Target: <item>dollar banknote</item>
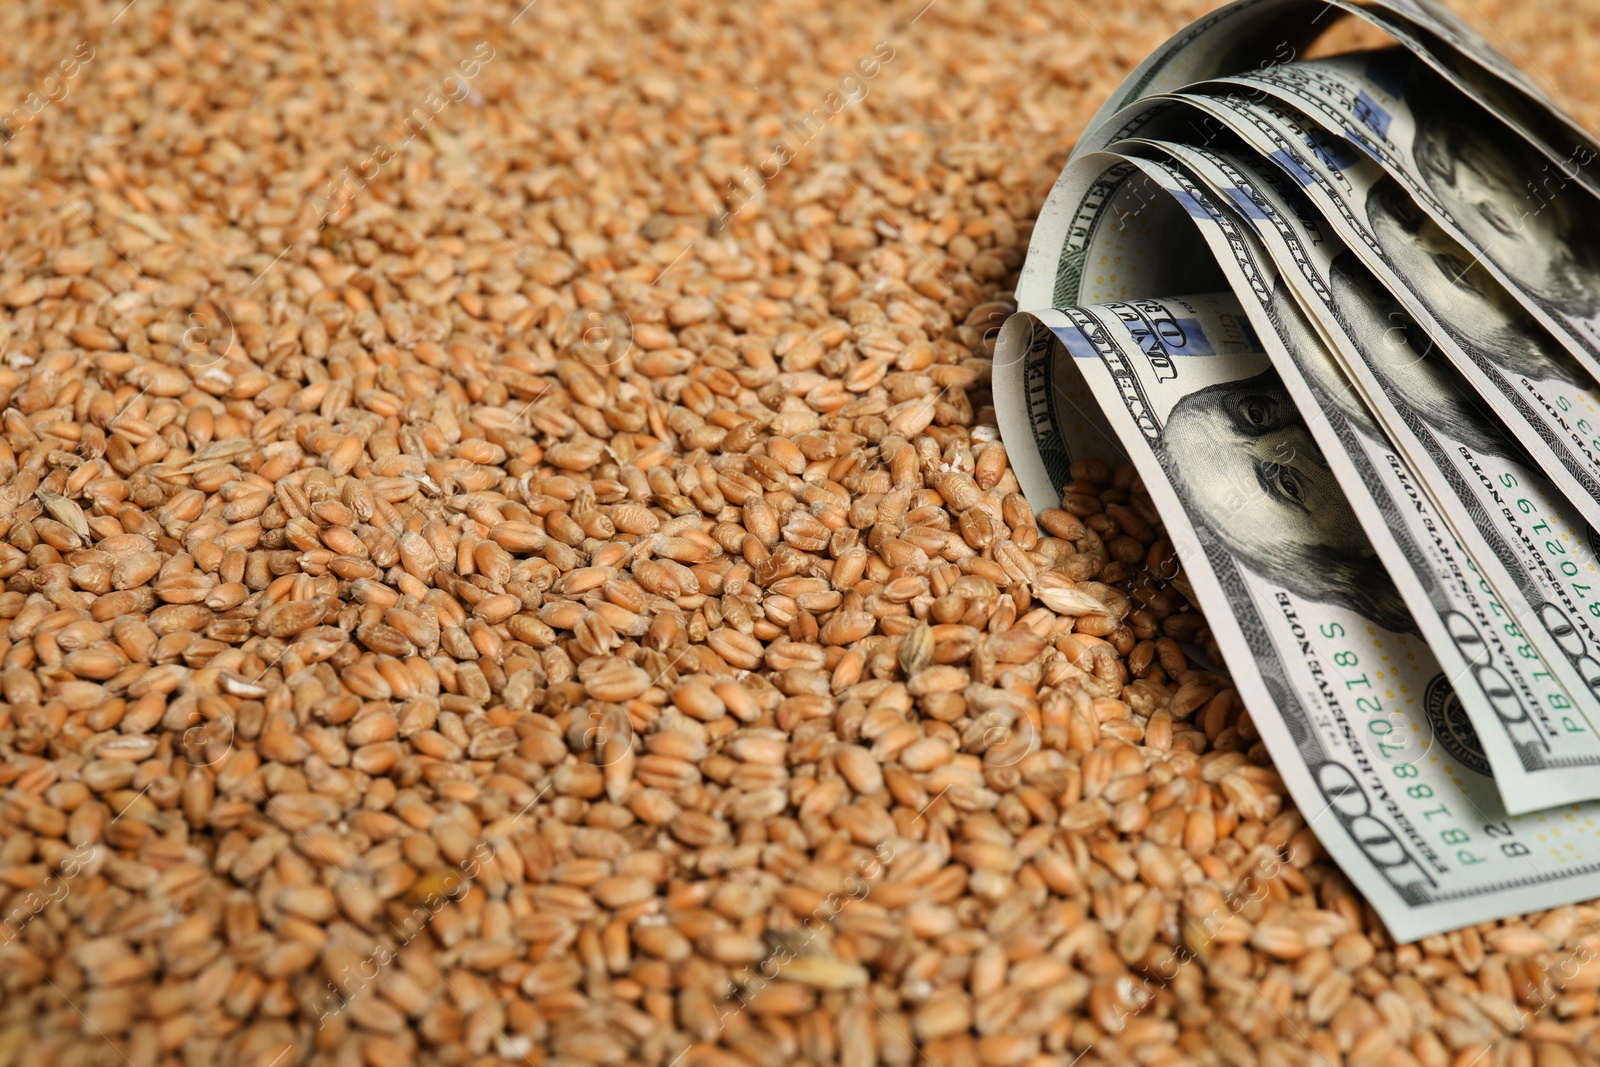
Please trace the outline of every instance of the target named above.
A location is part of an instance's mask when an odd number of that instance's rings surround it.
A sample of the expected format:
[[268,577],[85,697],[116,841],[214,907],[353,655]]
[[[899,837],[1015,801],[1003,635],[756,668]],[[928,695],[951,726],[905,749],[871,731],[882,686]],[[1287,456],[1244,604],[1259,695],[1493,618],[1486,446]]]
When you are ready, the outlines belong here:
[[[1426,214],[1489,271],[1499,283],[1594,372],[1600,368],[1600,198],[1561,169],[1553,171],[1524,136],[1452,86],[1407,51],[1397,47],[1280,65],[1219,80],[1219,84],[1273,97],[1366,154],[1397,180]],[[1566,165],[1573,176],[1595,160],[1594,153],[1580,144]]]
[[[1127,301],[1014,316],[1002,332],[997,361],[1015,361],[1017,376],[1083,404],[1092,393],[1111,428],[1126,445],[1185,560],[1186,570],[1276,766],[1324,847],[1380,913],[1394,938],[1407,940],[1506,914],[1600,894],[1600,866],[1550,857],[1541,815],[1513,816],[1504,811],[1484,753],[1425,641],[1374,624],[1372,595],[1389,586],[1378,571],[1357,588],[1332,588],[1304,578],[1319,572],[1324,541],[1359,538],[1358,524],[1266,355],[1254,346],[1254,330],[1230,297]],[[1241,504],[1233,492],[1258,478],[1262,456],[1277,456],[1318,502],[1315,511],[1298,508],[1291,493],[1257,491]],[[1600,805],[1572,806],[1573,822],[1562,819],[1560,844],[1600,849]],[[1096,438],[1069,439],[1035,422],[1055,443],[1096,453]],[[1418,736],[1405,745],[1389,746],[1397,713]]]
[[[1157,49],[1127,77],[1091,120],[1074,150],[1074,156],[1099,150],[1120,139],[1118,113],[1151,96],[1169,92],[1206,79],[1269,69],[1301,58],[1308,46],[1343,17],[1362,20],[1390,35],[1459,90],[1511,124],[1541,147],[1548,161],[1570,167],[1573,156],[1600,152],[1600,144],[1568,116],[1527,76],[1492,48],[1484,38],[1443,5],[1424,0],[1235,0],[1200,19]],[[1600,192],[1600,177],[1578,167],[1573,179]]]
[[1600,175],[1578,161],[1600,159],[1600,142],[1552,105],[1549,99],[1484,44],[1466,41],[1445,28],[1435,29],[1428,21],[1416,22],[1381,8],[1370,8],[1361,17],[1388,34],[1470,98],[1516,130],[1540,151],[1545,160],[1535,164],[1540,180],[1554,179],[1553,171],[1600,194]]
[[[1131,458],[1160,512],[1186,578],[1280,774],[1316,835],[1400,940],[1600,894],[1600,461],[1600,319],[1584,301],[1600,298],[1600,267],[1590,272],[1595,140],[1558,112],[1537,86],[1434,0],[1238,0],[1182,31],[1132,72],[1083,133],[1040,213],[993,368],[996,415],[1021,487],[1036,507],[1054,507],[1076,457]],[[1395,46],[1321,57],[1308,49],[1338,19],[1358,19],[1388,35]]]
[[[1524,813],[1558,801],[1600,797],[1593,769],[1600,766],[1600,737],[1572,692],[1589,693],[1581,670],[1593,661],[1578,638],[1579,655],[1563,655],[1574,636],[1569,616],[1545,598],[1532,609],[1524,591],[1543,592],[1518,566],[1511,537],[1497,537],[1492,547],[1471,520],[1463,525],[1460,506],[1444,512],[1429,482],[1438,479],[1437,456],[1425,452],[1420,462],[1396,455],[1378,458],[1395,468],[1407,488],[1431,498],[1403,515],[1411,545],[1449,539],[1435,548],[1444,558],[1427,557],[1415,549],[1385,559],[1402,591],[1413,576],[1438,597],[1406,597],[1438,657],[1458,684],[1464,705],[1482,737],[1507,810]],[[1301,315],[1294,295],[1275,283],[1273,257],[1227,204],[1249,205],[1238,214],[1252,222],[1274,205],[1252,200],[1236,184],[1207,189],[1205,179],[1243,184],[1243,177],[1205,166],[1198,153],[1152,141],[1150,147],[1195,166],[1194,175],[1163,167],[1158,179],[1166,192],[1184,204],[1226,271],[1230,258],[1237,271],[1234,288],[1248,304],[1264,291],[1271,294],[1255,317],[1269,338],[1268,347],[1286,381],[1306,380],[1297,397],[1314,431],[1335,423],[1363,426],[1366,440],[1324,431],[1319,438],[1336,471],[1351,441],[1399,453],[1371,413],[1376,404],[1392,412],[1393,396],[1379,388],[1405,390],[1406,404],[1418,403],[1456,439],[1468,433],[1447,420],[1464,418],[1460,399],[1411,345],[1380,290],[1368,284],[1352,292],[1343,274],[1321,284],[1327,304],[1300,300],[1311,314]],[[1306,284],[1314,246],[1306,239],[1275,261],[1292,288]],[[1352,500],[1392,493],[1347,467],[1342,479]],[[1352,334],[1362,340],[1356,389],[1347,381]],[[1385,520],[1365,526],[1381,554],[1383,537],[1400,534]],[[1318,336],[1333,338],[1332,350],[1344,353],[1336,375],[1326,373],[1334,358]],[[1546,520],[1538,538],[1565,550]],[[1334,406],[1307,401],[1313,382]],[[1382,381],[1365,374],[1371,362],[1385,368]],[[1493,674],[1466,673],[1476,658]],[[1468,452],[1463,466],[1492,461]],[[1591,555],[1589,582],[1600,579]],[[1496,479],[1489,491],[1505,492],[1504,483]],[[1290,246],[1272,231],[1280,252]],[[1485,433],[1468,437],[1479,447]],[[1342,298],[1334,305],[1329,288]]]
[[1317,220],[1300,194],[1267,164],[1208,149],[1152,142],[1154,147],[1177,160],[1253,231],[1291,283],[1388,433],[1415,464],[1421,481],[1499,598],[1508,637],[1540,654],[1564,689],[1547,693],[1547,702],[1564,713],[1549,720],[1563,728],[1539,749],[1522,752],[1526,761],[1568,761],[1575,778],[1600,759],[1594,726],[1582,709],[1600,707],[1600,562],[1595,559],[1595,534],[1502,430],[1496,417],[1478,407],[1456,371],[1363,266]]
[[1600,388],[1593,377],[1496,282],[1463,246],[1440,228],[1379,165],[1340,140],[1312,127],[1270,99],[1251,100],[1240,94],[1213,96],[1186,93],[1181,97],[1243,139],[1255,153],[1287,174],[1302,190],[1329,229],[1365,264],[1426,332],[1590,525],[1600,527]]

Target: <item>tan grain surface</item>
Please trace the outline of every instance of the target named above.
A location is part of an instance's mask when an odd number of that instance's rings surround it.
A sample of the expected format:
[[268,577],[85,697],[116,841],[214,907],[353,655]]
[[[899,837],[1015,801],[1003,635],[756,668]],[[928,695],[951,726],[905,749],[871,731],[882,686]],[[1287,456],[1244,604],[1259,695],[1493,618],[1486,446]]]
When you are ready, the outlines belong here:
[[[1192,667],[1174,640],[1208,640],[1175,587],[1158,517],[1130,475],[1086,462],[1061,509],[1035,516],[1018,495],[988,409],[986,359],[1037,210],[1077,132],[1126,70],[1205,4],[576,2],[113,3],[0,5],[0,108],[11,108],[0,185],[0,1065],[587,1064],[703,1067],[1168,1064],[1561,1067],[1597,1052],[1598,908],[1568,907],[1396,947],[1314,843],[1227,682]],[[1593,127],[1600,112],[1592,7],[1499,3],[1466,12]]]

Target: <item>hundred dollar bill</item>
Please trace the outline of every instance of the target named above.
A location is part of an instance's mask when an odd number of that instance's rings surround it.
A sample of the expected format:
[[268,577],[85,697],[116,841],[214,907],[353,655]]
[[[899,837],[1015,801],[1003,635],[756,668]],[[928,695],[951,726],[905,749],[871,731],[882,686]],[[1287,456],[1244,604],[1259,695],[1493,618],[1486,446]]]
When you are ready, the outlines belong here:
[[1483,36],[1438,0],[1364,0],[1362,17],[1394,37],[1460,88],[1498,114],[1520,123],[1531,137],[1546,139],[1549,145],[1585,145],[1600,152],[1592,136],[1566,115],[1545,91],[1493,47]]
[[[1422,212],[1400,186],[1369,159],[1267,99],[1183,94],[1175,98],[1204,112],[1289,176],[1302,190],[1328,226],[1398,300],[1491,408],[1591,527],[1600,525],[1600,387],[1483,269],[1464,248]],[[1139,133],[1161,119],[1168,101],[1152,101]]]
[[[1299,191],[1271,166],[1229,153],[1152,141],[1153,146],[1175,159],[1246,221],[1295,288],[1392,437],[1417,465],[1421,478],[1501,597],[1513,620],[1551,663],[1569,692],[1600,699],[1600,563],[1595,556],[1596,535],[1501,429],[1498,418],[1476,407],[1461,377],[1373,277],[1322,224]],[[1583,706],[1600,707],[1600,701],[1584,699]]]
[[1401,48],[1390,48],[1279,65],[1215,81],[1222,91],[1239,90],[1270,95],[1375,159],[1453,239],[1461,243],[1536,319],[1556,334],[1593,374],[1600,374],[1600,224],[1600,198],[1571,177],[1596,159],[1593,151],[1577,145],[1567,170],[1552,171],[1533,162],[1535,146]]
[[[1162,45],[1132,72],[1093,117],[1075,146],[1073,157],[1102,149],[1123,136],[1115,131],[1117,113],[1147,96],[1178,90],[1194,82],[1271,67],[1301,58],[1306,47],[1343,17],[1354,17],[1372,24],[1415,53],[1455,86],[1533,139],[1551,162],[1568,165],[1580,149],[1600,154],[1600,145],[1557,107],[1544,92],[1444,5],[1426,0],[1239,0],[1204,16]],[[1600,180],[1580,168],[1574,179],[1600,192]]]
[[[1455,641],[1464,658],[1488,641],[1495,675],[1480,694],[1463,687],[1462,700],[1485,742],[1506,809],[1521,813],[1559,802],[1600,797],[1600,736],[1584,712],[1600,679],[1600,641],[1583,606],[1591,603],[1600,619],[1600,569],[1587,542],[1567,533],[1559,495],[1538,490],[1543,479],[1519,463],[1520,452],[1495,430],[1493,421],[1472,410],[1450,366],[1411,347],[1407,333],[1421,334],[1354,259],[1314,230],[1315,220],[1269,194],[1270,167],[1246,177],[1245,160],[1152,140],[1143,144],[1184,167],[1167,171],[1162,187],[1185,203],[1218,258],[1231,254],[1239,269],[1234,291],[1254,296],[1279,268],[1312,316],[1309,325],[1280,286],[1271,286],[1267,310],[1277,333],[1297,343],[1269,348],[1291,389],[1301,376],[1312,384],[1298,397],[1313,426],[1352,423],[1365,429],[1324,444],[1325,452],[1374,439],[1407,457],[1383,460],[1402,469],[1406,490],[1429,497],[1428,526],[1410,537],[1425,544],[1441,509],[1437,536],[1451,541],[1450,560],[1421,577],[1445,592],[1443,635],[1425,634],[1449,671],[1441,641]],[[1432,564],[1414,552],[1388,566],[1403,590],[1400,569]],[[1340,357],[1337,370],[1319,336],[1328,337]],[[1504,681],[1520,700],[1497,699]],[[1420,623],[1426,607],[1407,597]],[[1315,387],[1322,398],[1336,403],[1306,402]],[[1382,533],[1367,526],[1379,546]],[[1364,478],[1369,495],[1379,492]]]
[[[1400,940],[1600,893],[1600,851],[1593,804],[1536,816],[1506,816],[1479,745],[1453,700],[1426,704],[1427,684],[1441,674],[1423,644],[1404,638],[1426,667],[1417,678],[1388,673],[1376,627],[1349,629],[1327,612],[1344,610],[1327,591],[1302,592],[1325,570],[1317,548],[1304,565],[1277,566],[1260,542],[1274,531],[1301,545],[1319,540],[1318,522],[1349,530],[1349,512],[1324,508],[1289,525],[1276,510],[1265,524],[1206,523],[1217,487],[1228,500],[1227,478],[1264,469],[1253,458],[1275,459],[1273,433],[1289,424],[1284,394],[1216,389],[1212,361],[1183,358],[1201,351],[1237,351],[1231,331],[1199,343],[1169,341],[1148,351],[1098,316],[1016,315],[1002,333],[994,367],[997,414],[1020,480],[1036,506],[1050,506],[1074,455],[1105,454],[1105,435],[1113,426],[1145,476],[1259,729],[1293,795],[1334,858],[1371,901]],[[1051,196],[1060,225],[1055,244],[1041,246],[1038,233],[1017,292],[1023,307],[1040,307],[1039,294],[1067,293],[1068,301],[1138,301],[1185,277],[1207,276],[1207,255],[1183,209],[1127,160],[1101,153],[1070,164]],[[1376,734],[1361,729],[1370,714],[1392,720],[1397,708],[1433,730],[1429,753],[1420,760],[1388,763]],[[1228,447],[1216,477],[1163,469],[1218,441]],[[1157,316],[1145,305],[1143,337],[1172,337],[1166,318],[1198,318],[1175,311]],[[1355,696],[1386,685],[1377,712],[1355,707]],[[1300,430],[1297,456],[1321,455]],[[1308,467],[1304,473],[1322,492],[1328,474]],[[1205,393],[1184,405],[1193,415],[1173,416],[1182,395]],[[1209,277],[1221,288],[1229,284],[1214,262]],[[1201,421],[1193,409],[1221,407]]]
[[[1600,864],[1547,857],[1536,818],[1506,815],[1472,731],[1430,687],[1441,673],[1425,642],[1373,624],[1371,594],[1388,586],[1380,579],[1336,594],[1300,580],[1318,570],[1317,542],[1360,532],[1330,473],[1310,459],[1319,453],[1262,352],[1241,352],[1251,339],[1247,320],[1203,298],[1123,302],[1013,316],[1002,331],[998,361],[1017,360],[1024,376],[1082,396],[1069,378],[1083,377],[1138,467],[1175,543],[1184,546],[1186,571],[1276,767],[1325,848],[1377,910],[1397,941],[1600,893]],[[1265,513],[1243,504],[1218,516],[1217,500],[1256,480],[1262,464],[1290,454],[1319,508],[1296,515],[1284,496],[1254,492]],[[1427,755],[1392,758],[1371,726],[1397,711],[1434,729]],[[1584,821],[1561,825],[1562,839],[1600,860],[1591,809],[1580,808]],[[1153,353],[1170,360],[1179,373],[1165,379]],[[1163,340],[1158,349],[1142,347],[1138,336]],[[1065,441],[1066,448],[1094,446],[1085,441]],[[1248,364],[1264,370],[1238,378]]]
[[1536,176],[1536,185],[1554,177],[1552,169],[1600,194],[1600,178],[1579,161],[1600,158],[1600,144],[1479,38],[1475,44],[1452,38],[1423,22],[1416,23],[1383,10],[1370,9],[1362,17],[1384,31],[1480,105],[1510,125],[1539,148],[1545,159]]

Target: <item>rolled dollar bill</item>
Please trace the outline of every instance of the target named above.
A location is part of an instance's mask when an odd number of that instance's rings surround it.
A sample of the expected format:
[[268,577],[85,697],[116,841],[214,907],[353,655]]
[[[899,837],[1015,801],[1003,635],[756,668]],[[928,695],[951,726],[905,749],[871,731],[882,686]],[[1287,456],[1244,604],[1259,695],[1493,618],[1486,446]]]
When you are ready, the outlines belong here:
[[1600,372],[1600,226],[1600,200],[1590,188],[1571,180],[1596,157],[1581,144],[1565,168],[1553,171],[1528,138],[1452,86],[1403,48],[1389,48],[1276,66],[1219,80],[1218,84],[1269,95],[1375,160],[1452,239],[1462,244],[1514,298],[1593,372]]
[[[1138,67],[1090,123],[1040,214],[1016,296],[1022,310],[1001,331],[992,373],[997,419],[1020,485],[1036,508],[1055,506],[1077,458],[1131,458],[1182,562],[1185,592],[1198,602],[1281,777],[1328,851],[1401,939],[1600,894],[1600,557],[1600,338],[1600,239],[1585,228],[1600,182],[1582,169],[1600,148],[1436,0],[1238,0],[1185,29]],[[1304,48],[1340,17],[1357,17],[1390,35],[1396,47],[1307,60]],[[1548,172],[1560,178],[1532,209],[1515,203],[1516,183]],[[1223,780],[1224,793],[1247,806],[1249,783]]]
[[1215,118],[1299,186],[1325,224],[1374,275],[1427,334],[1590,525],[1600,525],[1600,386],[1507,292],[1462,245],[1445,232],[1377,164],[1269,100],[1250,101],[1236,94],[1216,97],[1186,94],[1183,98]]
[[[1586,540],[1569,532],[1559,495],[1539,492],[1539,474],[1525,467],[1492,418],[1474,415],[1448,364],[1426,358],[1426,339],[1377,285],[1331,240],[1320,240],[1304,230],[1311,223],[1230,166],[1224,156],[1167,145],[1214,183],[1215,203],[1191,185],[1184,191],[1210,212],[1196,222],[1203,227],[1249,227],[1262,236],[1329,347],[1294,326],[1301,316],[1290,313],[1295,298],[1277,299],[1274,320],[1295,374],[1322,381],[1324,394],[1385,442],[1401,440],[1408,478],[1433,504],[1484,597],[1474,626],[1469,603],[1451,604],[1449,637],[1466,651],[1487,640],[1500,653],[1495,669],[1518,699],[1489,699],[1488,706],[1468,700],[1468,709],[1495,756],[1491,759],[1503,800],[1512,812],[1530,811],[1557,802],[1600,797],[1591,768],[1600,767],[1600,737],[1584,708],[1594,708],[1596,652],[1600,644],[1587,622],[1600,569]],[[1235,232],[1232,242],[1212,241],[1213,250],[1261,254],[1261,246]],[[1229,211],[1221,204],[1240,204],[1236,220],[1211,217]],[[1450,588],[1448,571],[1435,576]],[[1328,376],[1335,352],[1339,370]]]
[[1544,156],[1544,172],[1552,165],[1573,180],[1600,194],[1600,177],[1591,172],[1582,161],[1600,158],[1600,143],[1563,113],[1540,90],[1473,33],[1469,41],[1459,32],[1464,28],[1450,13],[1443,21],[1424,15],[1416,20],[1380,7],[1365,8],[1361,17],[1387,33],[1461,92],[1514,129]]
[[[996,359],[1010,380],[1046,380],[1065,397],[1087,393],[1099,399],[1103,427],[1055,438],[1069,451],[1099,449],[1097,434],[1108,428],[1123,442],[1160,510],[1230,669],[1283,779],[1328,852],[1377,909],[1393,936],[1404,941],[1498,916],[1600,893],[1600,867],[1577,868],[1537,857],[1534,818],[1508,816],[1500,802],[1485,755],[1425,641],[1375,621],[1406,627],[1404,608],[1364,540],[1359,523],[1238,305],[1225,296],[1120,302],[1019,314],[1003,328]],[[1339,570],[1327,565],[1330,550],[1350,560]],[[1600,805],[1577,809],[1590,824]],[[1395,734],[1416,731],[1399,745]]]
[[[1600,562],[1596,562],[1592,532],[1504,432],[1495,416],[1476,407],[1455,369],[1433,348],[1427,336],[1336,238],[1323,231],[1296,190],[1267,165],[1206,149],[1151,142],[1157,150],[1184,164],[1226,210],[1259,237],[1359,389],[1349,393],[1369,398],[1371,410],[1415,466],[1420,484],[1498,598],[1496,627],[1517,646],[1527,643],[1528,676],[1550,714],[1534,718],[1542,727],[1538,740],[1526,735],[1518,743],[1520,774],[1496,764],[1508,807],[1519,812],[1556,800],[1600,797],[1600,783],[1588,784],[1586,768],[1600,766],[1600,738],[1584,709],[1600,707]],[[1533,789],[1516,800],[1513,779],[1537,769],[1566,773],[1572,786],[1556,795]]]

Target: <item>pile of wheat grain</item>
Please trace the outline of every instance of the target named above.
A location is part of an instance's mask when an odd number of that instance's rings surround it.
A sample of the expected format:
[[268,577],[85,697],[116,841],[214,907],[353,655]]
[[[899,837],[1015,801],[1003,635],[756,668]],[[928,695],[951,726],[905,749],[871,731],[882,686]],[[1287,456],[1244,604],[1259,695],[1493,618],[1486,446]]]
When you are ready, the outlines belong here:
[[[1018,494],[988,406],[988,360],[1035,214],[1080,126],[1131,64],[1202,8],[1193,4],[770,4],[384,1],[355,5],[118,0],[87,5],[6,4],[0,213],[0,1065],[540,1064],[713,1067],[1172,1064],[1564,1065],[1596,1051],[1596,907],[1571,907],[1397,947],[1316,846],[1227,681],[1188,663],[1179,642],[1207,642],[1204,621],[1184,600],[1157,514],[1131,473],[1081,461],[1061,507],[1036,516]],[[1574,9],[1510,22],[1514,58],[1592,91],[1594,47]]]

